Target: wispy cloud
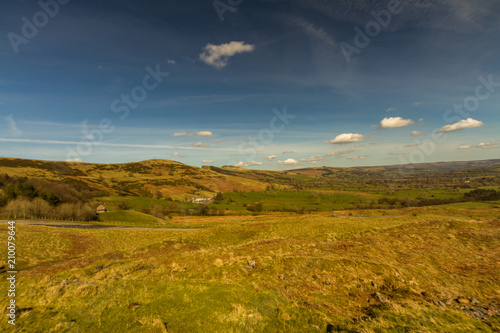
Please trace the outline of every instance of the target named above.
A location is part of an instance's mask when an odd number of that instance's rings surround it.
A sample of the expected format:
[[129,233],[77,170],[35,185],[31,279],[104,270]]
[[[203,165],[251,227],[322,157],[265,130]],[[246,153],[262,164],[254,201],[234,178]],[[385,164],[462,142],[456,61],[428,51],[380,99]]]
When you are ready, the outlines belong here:
[[194,147],[206,147],[210,146],[210,144],[201,142],[196,142],[198,143],[192,143],[191,145]]
[[10,130],[10,133],[14,136],[18,136],[22,135],[22,131],[19,130],[15,121],[11,115],[5,117],[5,119]]
[[320,155],[316,155],[318,156],[309,157],[309,158],[300,159],[299,162],[306,162],[313,163],[317,163],[321,161],[325,161],[326,160],[324,156]]
[[421,146],[424,144],[422,143],[411,143],[413,144],[408,144],[403,146],[403,147],[408,148]]
[[200,60],[207,64],[216,68],[220,69],[227,66],[229,58],[235,55],[240,53],[251,52],[255,49],[254,45],[245,44],[244,42],[240,42],[232,41],[233,42],[217,45],[211,44],[207,44],[204,49],[204,52],[199,55]]
[[81,123],[82,137],[82,139],[87,140],[92,140],[95,138],[93,134],[91,134],[89,130],[88,121],[86,120]]
[[352,160],[360,160],[365,159],[368,157],[366,156],[362,156],[354,155],[352,156],[348,156],[347,159]]
[[172,154],[172,157],[180,157],[178,158],[186,157],[186,155],[181,154],[177,152],[176,152]]
[[[168,145],[158,145],[136,144],[127,144],[113,143],[99,142],[95,142],[91,144],[95,146],[112,147],[137,148],[167,149],[179,149],[179,147]],[[28,139],[18,139],[0,138],[0,142],[14,142],[19,143],[42,144],[72,145],[78,145],[82,143],[78,141],[70,141],[50,140]],[[203,143],[193,143],[191,147],[182,147],[182,149],[194,149],[208,147],[210,144]],[[210,148],[210,150],[233,151],[233,149],[217,148]],[[235,148],[234,151],[238,151]]]
[[458,148],[458,150],[477,149],[499,148],[500,148],[500,143],[486,143],[482,142],[482,143],[474,145],[463,145]]
[[385,112],[390,112],[398,110],[397,109],[393,107],[388,108]]
[[416,131],[412,131],[411,135],[414,136],[419,136],[423,134],[422,132],[418,131],[414,130]]
[[207,164],[214,163],[214,160],[203,160],[202,162],[203,164]]
[[308,34],[314,38],[318,39],[325,43],[333,46],[337,46],[337,44],[331,36],[321,28],[316,27],[314,24],[303,18],[290,18],[292,22],[299,26],[300,27]]
[[344,150],[328,153],[327,156],[335,156],[337,158],[341,158],[344,156],[342,155],[348,154],[354,152],[354,150],[352,149],[350,150]]
[[177,137],[182,136],[192,136],[192,133],[182,132],[177,132],[179,133],[175,133],[171,136]]

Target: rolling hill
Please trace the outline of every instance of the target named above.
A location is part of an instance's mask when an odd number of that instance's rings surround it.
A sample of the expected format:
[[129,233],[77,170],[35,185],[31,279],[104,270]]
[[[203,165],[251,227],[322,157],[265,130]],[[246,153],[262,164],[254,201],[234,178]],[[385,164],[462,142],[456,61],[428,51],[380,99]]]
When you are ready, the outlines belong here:
[[8,158],[0,158],[0,174],[22,177],[36,178],[82,185],[112,195],[119,194],[124,195],[168,197],[182,201],[194,195],[212,197],[219,192],[242,192],[263,191],[267,189],[282,190],[324,189],[333,190],[354,190],[369,186],[379,186],[387,183],[422,186],[430,175],[434,179],[440,179],[444,183],[448,182],[451,187],[454,182],[468,182],[475,179],[484,187],[489,181],[497,179],[500,168],[500,160],[493,160],[462,162],[427,163],[403,166],[399,165],[367,167],[339,168],[335,167],[319,167],[280,171],[256,170],[227,166],[221,167],[207,166],[200,168],[169,160],[149,160],[138,162],[117,164],[74,163]]

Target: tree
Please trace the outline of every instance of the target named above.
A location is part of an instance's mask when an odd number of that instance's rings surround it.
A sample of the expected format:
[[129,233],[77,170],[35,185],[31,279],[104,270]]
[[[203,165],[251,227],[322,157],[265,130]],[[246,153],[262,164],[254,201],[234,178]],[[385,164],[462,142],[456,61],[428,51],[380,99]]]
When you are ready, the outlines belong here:
[[7,186],[4,191],[5,191],[5,194],[8,201],[13,200],[17,198],[17,193],[14,185],[11,184]]
[[223,201],[224,199],[224,197],[222,193],[220,191],[214,198],[214,203],[218,204],[219,203]]

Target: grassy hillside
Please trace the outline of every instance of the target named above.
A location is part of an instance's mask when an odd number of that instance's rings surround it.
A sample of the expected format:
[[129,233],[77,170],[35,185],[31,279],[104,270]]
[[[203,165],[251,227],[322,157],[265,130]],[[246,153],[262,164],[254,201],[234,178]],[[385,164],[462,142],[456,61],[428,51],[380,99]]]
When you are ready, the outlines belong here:
[[54,180],[85,184],[90,187],[111,194],[130,194],[142,196],[153,196],[172,197],[178,199],[184,199],[184,195],[212,196],[216,193],[236,190],[241,191],[264,190],[268,184],[255,180],[221,174],[206,168],[198,168],[167,160],[151,160],[133,163],[115,164],[103,164],[56,162],[6,158],[0,158],[0,173],[16,176]]
[[[177,224],[191,226],[204,225],[205,229],[186,231],[121,231],[64,229],[18,224],[19,263],[18,331],[33,332],[291,332],[494,332],[500,330],[500,286],[498,260],[500,253],[500,224],[498,208],[479,203],[379,212],[356,212],[333,218],[324,214],[298,216],[288,214],[239,217],[179,217]],[[0,279],[0,288],[7,290],[7,279]],[[1,247],[0,256],[6,258],[6,247]],[[0,232],[6,233],[6,225],[0,225]],[[7,329],[5,320],[0,323],[3,330]]]
[[[230,167],[211,167],[197,168],[170,161],[158,160],[111,165],[38,161],[0,158],[0,214],[17,214],[19,219],[16,230],[18,285],[17,329],[21,332],[419,332],[494,332],[500,330],[500,270],[500,164],[496,161],[484,161],[418,165],[400,174],[400,167],[346,168],[315,168],[287,171],[261,171]],[[40,219],[85,220],[92,224],[145,227],[150,230],[67,229],[25,224],[19,216]],[[7,246],[0,248],[0,275],[4,276],[6,271]],[[215,197],[216,201],[207,205],[188,202],[191,197]],[[109,212],[96,215],[94,208],[103,203]],[[0,288],[7,289],[7,279],[1,278]],[[0,233],[7,235],[6,223],[0,225]],[[6,330],[6,321],[1,321],[0,330]],[[177,228],[169,231],[159,227]]]

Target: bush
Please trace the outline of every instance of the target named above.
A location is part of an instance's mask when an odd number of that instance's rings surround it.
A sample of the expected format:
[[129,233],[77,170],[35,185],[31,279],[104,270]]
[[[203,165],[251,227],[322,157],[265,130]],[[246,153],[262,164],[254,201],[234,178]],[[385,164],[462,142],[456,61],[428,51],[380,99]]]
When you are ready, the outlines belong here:
[[152,205],[149,211],[149,214],[157,218],[161,219],[165,219],[163,208],[162,206],[158,205]]
[[263,211],[263,207],[262,203],[258,203],[254,205],[249,205],[245,208],[251,212],[261,212]]
[[223,194],[219,192],[214,198],[214,203],[216,203],[216,204],[221,202],[225,199],[224,198]]
[[116,203],[118,209],[123,210],[128,210],[129,208],[129,206],[127,202],[123,201],[120,201]]
[[475,201],[489,201],[500,200],[500,191],[496,191],[492,189],[477,189],[470,192],[464,194],[464,198],[467,199]]

